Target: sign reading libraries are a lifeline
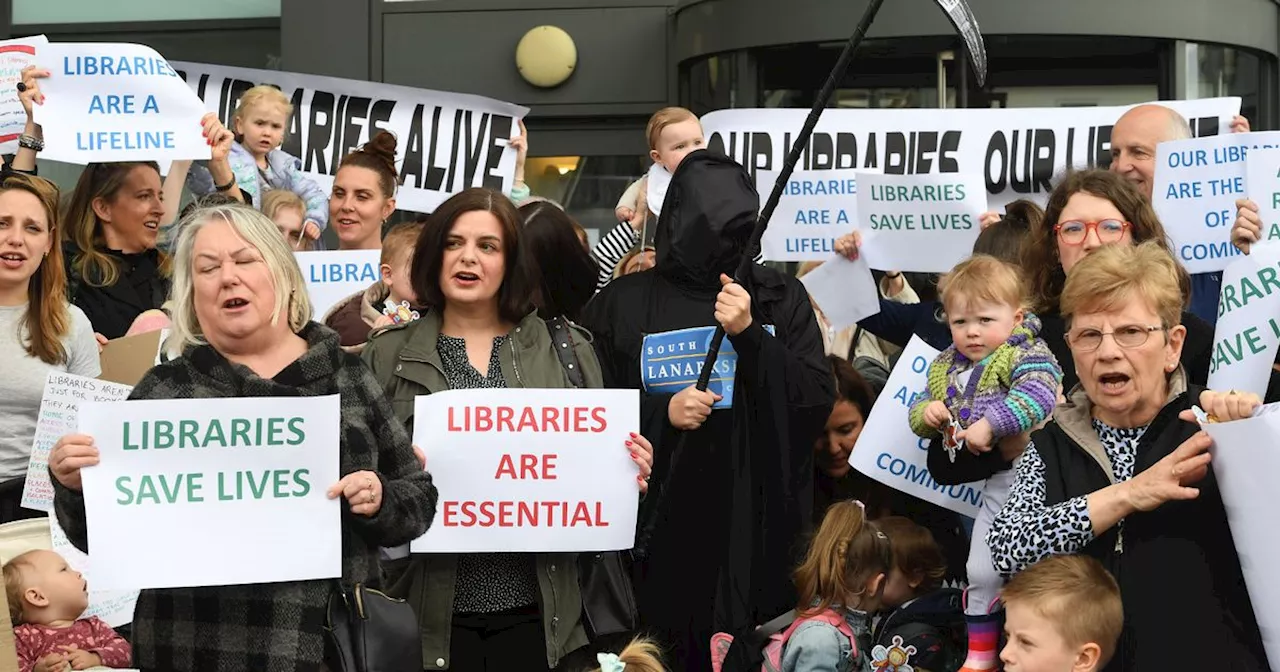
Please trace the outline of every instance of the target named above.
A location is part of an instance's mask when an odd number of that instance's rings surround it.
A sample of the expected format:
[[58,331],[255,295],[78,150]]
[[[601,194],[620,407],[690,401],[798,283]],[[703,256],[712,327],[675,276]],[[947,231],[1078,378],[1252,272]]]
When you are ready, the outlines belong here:
[[328,499],[327,490],[339,480],[339,397],[334,395],[321,397],[126,401],[80,404],[79,432],[93,437],[100,452],[100,465],[81,470],[95,589],[116,590],[249,584],[332,578],[341,576],[341,499]]
[[414,443],[425,450],[426,464],[440,493],[436,518],[427,534],[412,543],[411,550],[416,553],[517,551],[526,552],[626,550],[634,545],[638,498],[637,469],[625,444],[639,427],[639,393],[635,390],[569,389],[489,389],[449,391],[415,398]]

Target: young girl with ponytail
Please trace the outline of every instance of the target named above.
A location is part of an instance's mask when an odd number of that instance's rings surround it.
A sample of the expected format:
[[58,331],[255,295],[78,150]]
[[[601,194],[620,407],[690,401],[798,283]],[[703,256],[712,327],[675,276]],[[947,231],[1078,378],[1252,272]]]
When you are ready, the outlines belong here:
[[607,653],[601,653],[597,654],[598,667],[589,672],[667,672],[662,662],[661,651],[655,642],[642,637],[634,638],[619,654]]
[[828,510],[810,545],[806,558],[793,576],[798,593],[797,625],[786,642],[782,657],[782,672],[870,672],[872,623],[870,615],[880,608],[886,576],[893,568],[891,545],[887,537],[873,522],[866,519],[863,505],[854,499],[833,504]]

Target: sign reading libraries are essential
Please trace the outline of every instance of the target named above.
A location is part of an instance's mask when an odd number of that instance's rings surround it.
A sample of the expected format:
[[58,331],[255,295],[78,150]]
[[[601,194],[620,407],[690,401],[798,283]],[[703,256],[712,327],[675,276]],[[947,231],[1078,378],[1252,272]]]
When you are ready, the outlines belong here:
[[853,450],[848,461],[852,467],[876,480],[900,491],[970,517],[976,517],[980,506],[982,483],[947,485],[937,483],[930,474],[926,463],[930,440],[918,437],[912,432],[908,419],[909,409],[916,397],[927,389],[927,375],[929,364],[940,354],[917,336],[913,336],[890,375],[881,397],[868,418],[858,443],[868,449]]
[[624,444],[639,427],[639,392],[634,390],[570,389],[489,389],[481,390],[454,390],[415,398],[414,442],[425,450],[427,465],[439,490],[438,514],[428,533],[412,543],[411,550],[416,553],[517,551],[522,552],[601,551],[631,548],[634,544],[638,497],[637,470]]
[[1156,212],[1169,235],[1176,255],[1190,273],[1222,272],[1241,253],[1230,244],[1230,232],[1236,218],[1235,200],[1246,198],[1247,163],[1251,153],[1280,151],[1280,132],[1230,134],[1222,136],[1165,142],[1158,145],[1152,200]]
[[326,490],[339,480],[339,396],[320,397],[126,401],[81,404],[78,431],[93,437],[100,452],[100,465],[81,471],[96,589],[115,590],[248,584],[331,578],[341,576],[341,499],[328,499]]
[[298,263],[312,303],[314,315],[318,318],[323,317],[329,309],[355,293],[363,291],[381,279],[380,264],[380,250],[348,250],[344,251],[320,251],[296,252],[295,257]]
[[120,161],[168,161],[186,159],[210,159],[211,151],[199,123],[206,109],[162,56],[145,45],[109,43],[49,43],[38,48],[37,58],[52,74],[40,84],[47,102],[34,108],[35,120],[42,125],[47,143],[41,157],[77,164]]
[[451,195],[470,187],[490,187],[508,193],[513,185],[516,153],[508,141],[519,135],[518,121],[528,113],[527,108],[475,95],[434,91],[386,84],[284,72],[239,68],[175,61],[174,67],[207,108],[228,124],[243,92],[258,84],[277,85],[292,102],[294,108],[282,149],[300,160],[304,172],[328,192],[341,159],[383,129],[397,136],[401,186],[397,194],[398,208],[430,213]]
[[[991,206],[997,208],[1024,197],[1043,204],[1052,190],[1052,179],[1068,167],[1109,166],[1111,129],[1128,107],[1092,107],[1084,108],[825,110],[802,154],[796,170],[873,169],[888,174],[975,173],[983,177]],[[720,150],[745,166],[753,176],[759,171],[778,171],[809,111],[801,109],[722,109],[703,116],[702,123],[709,148]],[[1188,118],[1196,137],[1229,133],[1231,120],[1241,110],[1239,97],[1181,101],[1160,101]]]
[[862,246],[860,251],[871,268],[879,270],[945,273],[969,255],[980,232],[980,215],[986,208],[986,194],[978,174],[933,174],[899,175],[865,173],[857,177],[862,187],[857,198],[862,221]]

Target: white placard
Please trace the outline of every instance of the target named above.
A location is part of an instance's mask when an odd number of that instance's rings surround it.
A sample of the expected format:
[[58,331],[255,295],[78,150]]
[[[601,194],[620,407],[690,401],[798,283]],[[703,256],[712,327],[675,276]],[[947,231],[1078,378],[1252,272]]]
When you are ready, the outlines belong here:
[[95,587],[89,556],[73,546],[59,524],[55,515],[51,513],[48,518],[53,551],[62,556],[70,566],[83,575],[89,587],[89,605],[82,618],[98,617],[114,628],[131,623],[139,591],[135,590],[117,591],[100,590]]
[[898,490],[972,518],[976,518],[980,507],[983,482],[949,486],[938,484],[930,475],[927,465],[927,456],[930,440],[916,436],[909,426],[909,408],[916,395],[926,393],[928,366],[940,353],[913,335],[890,375],[882,394],[867,420],[858,442],[849,459],[851,466],[874,479]]
[[1230,231],[1236,217],[1235,201],[1246,197],[1246,162],[1248,153],[1256,149],[1280,148],[1280,132],[1261,132],[1165,142],[1158,145],[1152,203],[1174,246],[1176,256],[1192,274],[1223,271],[1240,252],[1230,244]]
[[1280,583],[1274,579],[1275,560],[1280,556],[1280,537],[1275,534],[1275,492],[1274,475],[1280,472],[1280,421],[1279,404],[1261,407],[1255,417],[1227,423],[1206,423],[1201,426],[1214,441],[1211,447],[1212,465],[1246,584],[1271,668],[1280,670]]
[[[796,171],[787,183],[762,239],[762,251],[765,259],[772,261],[823,261],[835,251],[834,243],[837,238],[855,229],[858,223],[856,170]],[[778,175],[778,171],[759,171],[756,176],[757,190],[763,197],[773,190]]]
[[[873,169],[889,174],[974,173],[984,176],[992,209],[998,210],[1015,199],[1026,198],[1044,204],[1058,174],[1068,167],[1109,166],[1111,127],[1130,106],[1119,107],[962,109],[830,109],[823,112],[796,170]],[[807,109],[720,109],[701,118],[708,147],[724,152],[746,167],[753,177],[759,170],[778,170],[809,113]],[[1188,118],[1196,136],[1230,133],[1230,122],[1240,109],[1240,97],[1183,101],[1158,101]]]
[[79,164],[98,162],[137,161],[209,160],[212,152],[199,122],[206,112],[204,105],[160,54],[145,45],[116,43],[49,43],[38,48],[37,60],[52,73],[40,86],[47,102],[34,108],[35,120],[42,125],[46,143],[42,158]]
[[24,131],[26,123],[26,113],[20,101],[16,86],[21,80],[21,70],[34,63],[36,51],[48,43],[47,38],[43,35],[29,37],[0,41],[0,153],[15,153],[18,148],[18,138]]
[[347,251],[330,251],[296,252],[295,257],[298,263],[311,300],[316,321],[321,321],[326,312],[341,301],[356,293],[364,290],[381,279],[380,266],[381,250],[351,250]]
[[416,397],[413,441],[425,451],[427,467],[440,491],[436,518],[429,531],[410,546],[414,553],[606,551],[633,547],[639,496],[637,482],[638,469],[625,446],[631,433],[639,431],[639,392],[635,390],[571,389],[512,389],[456,390]]
[[871,267],[878,270],[944,273],[969,256],[980,231],[980,217],[987,207],[982,178],[976,174],[939,174],[895,175],[863,173],[857,178],[862,187],[857,198],[863,239],[860,251]]
[[834,330],[839,330],[856,325],[858,321],[877,314],[880,310],[878,289],[865,258],[861,256],[856,260],[851,261],[841,255],[835,255],[800,279]]
[[1280,150],[1264,150],[1251,151],[1246,161],[1246,175],[1247,197],[1260,207],[1258,213],[1261,221],[1260,242],[1280,242]]
[[80,432],[92,436],[100,452],[100,465],[81,470],[90,547],[93,551],[95,584],[102,590],[119,590],[249,584],[333,578],[341,576],[341,499],[328,499],[327,490],[339,480],[339,395],[320,397],[126,401],[82,404],[80,411]]
[[384,128],[398,138],[397,163],[402,182],[397,194],[398,208],[431,213],[451,195],[473,186],[491,187],[509,194],[513,185],[516,155],[508,141],[519,135],[519,120],[527,116],[528,108],[476,95],[428,90],[381,83],[293,73],[174,61],[174,66],[203,101],[207,110],[216,112],[227,126],[242,94],[257,83],[278,86],[295,106],[282,149],[300,160],[304,172],[328,193],[341,158]]
[[1250,255],[1240,257],[1228,266],[1223,276],[1208,382],[1209,389],[1247,391],[1265,397],[1280,340],[1280,243],[1264,243],[1253,247]]
[[39,412],[21,504],[25,508],[42,511],[53,511],[53,487],[49,477],[48,458],[53,446],[64,435],[76,433],[78,425],[78,407],[83,402],[118,401],[127,399],[132,387],[67,373],[51,372],[47,377]]

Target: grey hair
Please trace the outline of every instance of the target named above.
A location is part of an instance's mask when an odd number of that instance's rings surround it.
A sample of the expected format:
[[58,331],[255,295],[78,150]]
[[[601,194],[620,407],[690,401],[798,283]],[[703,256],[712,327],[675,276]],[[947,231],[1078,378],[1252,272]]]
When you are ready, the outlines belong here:
[[1186,118],[1177,111],[1167,107],[1161,106],[1167,111],[1171,127],[1172,135],[1171,140],[1178,140],[1189,139],[1193,137],[1192,130]]
[[171,307],[171,334],[165,345],[170,354],[176,356],[188,347],[207,343],[197,317],[194,302],[194,244],[200,230],[213,223],[227,223],[247,243],[258,250],[267,265],[275,292],[275,305],[270,320],[274,326],[284,314],[291,330],[296,334],[312,319],[313,310],[302,274],[293,253],[272,220],[253,208],[238,204],[200,208],[189,214],[180,225],[181,233],[173,252],[172,287],[168,303]]

